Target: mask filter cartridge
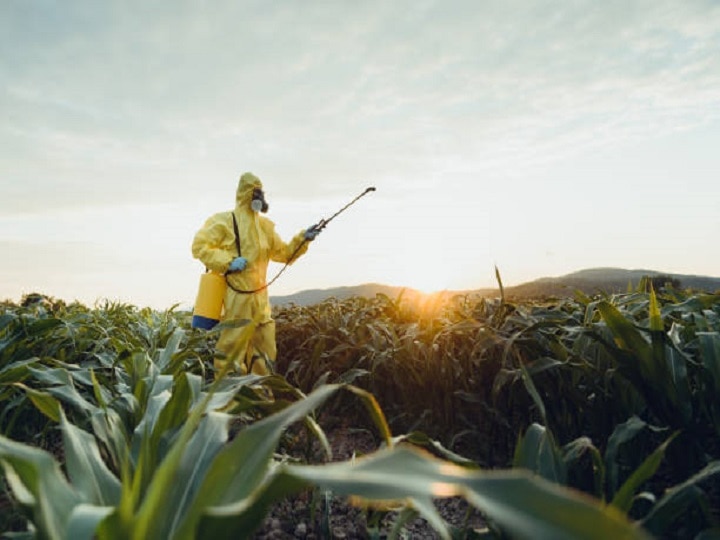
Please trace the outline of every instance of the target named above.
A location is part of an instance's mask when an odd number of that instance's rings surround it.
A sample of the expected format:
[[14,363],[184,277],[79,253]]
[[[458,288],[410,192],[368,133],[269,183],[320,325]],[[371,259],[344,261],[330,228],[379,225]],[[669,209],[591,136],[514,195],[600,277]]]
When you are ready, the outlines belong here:
[[256,212],[261,212],[265,213],[269,210],[269,206],[265,200],[263,191],[259,189],[255,189],[253,192],[253,197],[251,203],[251,209]]

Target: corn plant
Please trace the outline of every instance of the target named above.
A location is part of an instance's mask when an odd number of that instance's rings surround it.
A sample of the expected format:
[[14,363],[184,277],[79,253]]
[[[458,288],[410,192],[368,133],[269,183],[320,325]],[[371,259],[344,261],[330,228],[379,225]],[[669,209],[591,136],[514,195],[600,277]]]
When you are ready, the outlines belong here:
[[[227,427],[245,426],[239,434],[288,410],[325,388],[356,388],[355,392],[328,391],[308,411],[319,405],[357,425],[368,420],[357,412],[357,387],[373,394],[395,432],[411,433],[386,443],[390,449],[362,460],[381,470],[409,443],[433,451],[440,464],[462,465],[465,473],[485,475],[478,464],[508,467],[519,444],[528,450],[515,462],[535,472],[524,478],[547,486],[558,483],[588,492],[591,507],[619,515],[626,525],[629,499],[633,534],[668,534],[679,512],[689,512],[697,524],[707,521],[701,490],[717,469],[720,303],[717,296],[667,291],[656,293],[641,291],[620,295],[542,301],[488,300],[464,295],[421,303],[381,296],[276,310],[280,376],[262,379],[223,377],[212,387],[209,369],[214,334],[189,330],[187,313],[159,313],[111,304],[91,310],[71,305],[4,306],[0,318],[0,388],[7,403],[16,403],[3,418],[3,434],[14,435],[27,414],[42,411],[49,420],[39,431],[60,422],[67,447],[89,447],[91,437],[110,475],[121,484],[118,505],[80,502],[74,511],[92,514],[99,535],[106,527],[127,534],[149,535],[149,517],[162,506],[155,495],[163,466],[177,474],[186,452],[200,442],[197,432],[218,441],[217,457],[235,442]],[[214,533],[216,527],[249,529],[261,520],[269,503],[302,488],[346,490],[325,479],[324,465],[291,465],[272,456],[258,485],[203,508],[181,532],[189,538]],[[406,499],[397,524],[418,512],[444,530],[425,499]],[[478,505],[499,528],[521,537],[529,532],[516,529],[486,501]],[[554,464],[547,474],[535,468],[534,447],[543,448],[541,461]],[[322,430],[312,416],[302,416],[307,427],[322,441]],[[568,534],[574,525],[555,523],[552,535]],[[338,474],[362,474],[349,463],[337,468]],[[8,480],[22,497],[28,493],[17,482]],[[650,456],[660,468],[648,476]],[[70,489],[77,491],[81,480],[70,477]],[[363,488],[353,487],[353,495],[367,495]],[[271,401],[258,384],[276,394]],[[623,492],[623,505],[611,504]],[[628,484],[636,470],[646,471]],[[433,466],[417,466],[427,473]]]
[[[375,393],[397,431],[422,429],[454,450],[462,449],[481,463],[508,466],[517,437],[538,421],[557,435],[558,449],[573,445],[575,459],[587,464],[594,452],[607,456],[622,425],[632,417],[678,435],[665,447],[662,474],[647,481],[657,490],[679,485],[718,458],[718,375],[718,324],[720,308],[719,296],[675,291],[633,292],[621,295],[603,295],[593,298],[578,293],[575,299],[514,302],[506,298],[499,301],[461,297],[447,303],[430,324],[405,304],[382,297],[289,309],[279,318],[279,340],[289,339],[279,347],[293,360],[288,375],[301,374],[310,381],[361,373],[354,382]],[[628,463],[621,474],[611,472],[620,465],[611,459],[606,482],[600,485],[589,469],[571,468],[567,480],[611,501],[622,480],[641,466],[642,460]],[[648,456],[663,442],[648,436],[634,438],[635,451],[622,456]],[[655,507],[644,489],[633,512]],[[528,389],[527,378],[533,379],[542,407]],[[337,365],[332,362],[336,355],[343,359]],[[708,517],[700,511],[698,523]]]
[[[387,413],[392,426],[401,431],[420,429],[448,443],[474,440],[487,462],[507,464],[516,436],[538,418],[534,403],[523,389],[520,365],[526,366],[546,401],[548,425],[568,441],[587,434],[597,441],[606,441],[617,423],[650,410],[661,415],[655,423],[676,426],[699,417],[698,427],[717,424],[718,404],[712,397],[717,388],[717,296],[708,295],[686,295],[676,292],[656,300],[665,328],[664,337],[649,327],[650,295],[642,292],[591,299],[579,293],[576,299],[515,303],[460,296],[446,301],[443,309],[435,309],[429,322],[417,306],[380,296],[372,300],[328,301],[317,306],[289,308],[278,312],[279,372],[308,392],[316,382],[351,380],[374,394]],[[636,354],[619,346],[614,333],[622,327],[641,337],[633,342],[670,360],[669,368],[655,375],[658,381],[686,363],[689,373],[684,384],[681,370],[661,384],[671,384],[673,388],[649,387],[632,371],[637,369]],[[682,401],[689,388],[697,404],[690,407]],[[649,345],[653,331],[656,345]]]
[[172,350],[174,355],[173,369],[204,373],[203,357],[205,340],[192,333],[186,335],[181,328],[186,324],[183,316],[170,310],[163,313],[141,310],[126,305],[106,303],[94,309],[89,309],[79,304],[66,304],[45,299],[22,306],[6,304],[0,314],[0,397],[7,403],[2,412],[2,433],[18,438],[25,426],[36,426],[28,431],[38,433],[43,424],[27,401],[27,392],[20,390],[28,378],[34,378],[43,385],[56,386],[55,393],[66,392],[67,399],[87,397],[93,390],[92,378],[97,377],[101,383],[100,388],[113,386],[114,372],[139,351],[159,359],[164,351]]
[[[708,506],[707,496],[701,485],[720,474],[720,460],[713,461],[681,484],[667,488],[659,497],[653,492],[643,488],[659,469],[668,447],[678,434],[674,433],[646,456],[632,454],[637,451],[640,434],[649,427],[637,417],[633,417],[628,422],[618,425],[609,442],[604,459],[589,439],[579,438],[561,447],[557,443],[551,432],[541,425],[533,424],[519,440],[516,449],[514,466],[532,471],[550,481],[583,489],[591,489],[595,496],[624,513],[633,515],[645,529],[664,538],[683,538],[694,537],[704,531],[709,534],[715,524],[714,518]],[[641,458],[637,466],[628,471],[628,463]]]
[[600,301],[594,308],[602,319],[602,324],[595,325],[589,332],[603,347],[618,373],[627,380],[642,398],[644,405],[642,413],[659,425],[681,430],[678,442],[668,450],[675,455],[673,460],[683,478],[707,462],[707,444],[720,437],[717,424],[718,410],[717,390],[718,386],[717,337],[715,322],[718,317],[718,296],[699,295],[678,304],[661,305],[655,293],[651,292],[628,304],[624,298]]
[[[655,448],[647,451],[647,433],[661,433],[668,430],[651,426],[634,415],[626,422],[617,425],[608,441],[604,458],[589,438],[580,437],[560,448],[552,431],[535,422],[519,440],[515,450],[513,466],[530,470],[550,481],[583,489],[627,514],[637,507],[635,515],[647,529],[664,537],[677,537],[672,534],[681,531],[679,538],[693,537],[707,529],[708,533],[715,523],[708,506],[706,493],[698,486],[720,472],[720,460],[713,461],[680,485],[669,488],[663,497],[657,502],[655,494],[649,491],[638,492],[656,473],[670,445],[681,432],[675,431]],[[521,365],[523,380],[528,393],[534,401],[543,419],[547,424],[547,415],[545,405],[528,370]],[[687,518],[690,514],[695,518],[690,522]]]
[[[423,516],[446,538],[449,531],[430,502],[433,497],[462,496],[486,512],[489,518],[520,537],[572,537],[590,531],[640,539],[645,535],[617,513],[544,484],[541,480],[511,471],[504,474],[474,471],[393,444],[384,416],[371,395],[353,386],[321,385],[313,393],[292,404],[280,403],[275,414],[250,424],[229,442],[228,424],[233,416],[226,411],[247,411],[247,387],[262,382],[255,376],[234,379],[223,374],[206,389],[200,376],[179,369],[181,334],[176,330],[165,348],[155,350],[154,359],[142,351],[123,356],[113,369],[114,385],[105,387],[92,371],[70,366],[33,368],[30,372],[36,387],[21,386],[36,407],[62,427],[67,480],[58,463],[48,452],[0,437],[0,461],[17,500],[26,510],[40,538],[192,538],[249,536],[274,500],[313,486],[342,495],[404,502],[410,512]],[[292,465],[275,459],[274,452],[283,430],[343,389],[347,388],[367,405],[389,448],[355,462],[329,465]],[[75,409],[88,431],[70,421],[63,408]],[[243,339],[249,339],[253,324],[248,325]],[[310,418],[307,422],[321,432]]]
[[[297,422],[343,387],[327,384],[279,412],[244,428],[231,442],[227,442],[228,414],[210,411],[211,393],[187,412],[187,419],[172,437],[165,455],[156,468],[146,472],[148,456],[158,444],[148,428],[133,474],[126,463],[119,478],[104,464],[95,437],[71,424],[60,411],[69,481],[63,475],[58,464],[49,453],[0,437],[0,459],[7,478],[22,505],[26,507],[41,538],[247,538],[263,518],[271,502],[313,486],[341,495],[373,500],[396,500],[430,521],[444,539],[450,533],[430,501],[436,497],[462,496],[486,513],[489,519],[519,538],[646,538],[645,534],[612,508],[603,507],[598,502],[555,487],[543,480],[518,471],[488,472],[468,469],[428,455],[405,445],[391,446],[354,461],[320,465],[301,465],[274,461],[273,453],[282,432],[291,422]],[[169,407],[182,416],[186,411],[181,399],[171,397],[186,392],[176,388],[156,419],[156,430]],[[389,443],[377,406],[368,394],[353,389],[376,414]],[[173,423],[165,423],[169,435]]]

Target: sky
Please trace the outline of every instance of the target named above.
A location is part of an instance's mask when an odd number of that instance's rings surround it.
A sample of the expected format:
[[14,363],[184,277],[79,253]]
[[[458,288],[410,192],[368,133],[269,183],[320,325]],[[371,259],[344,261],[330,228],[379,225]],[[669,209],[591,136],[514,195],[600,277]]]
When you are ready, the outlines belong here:
[[[30,291],[93,305],[106,299],[162,309],[193,304],[203,266],[190,252],[193,236],[211,214],[232,209],[239,175],[249,170],[263,180],[273,222],[284,239],[336,212],[371,185],[377,188],[339,215],[270,289],[271,295],[370,282],[414,287],[425,291],[494,287],[496,265],[506,286],[598,266],[653,269],[661,272],[720,276],[720,2],[714,0],[522,0],[266,1],[3,0],[0,7],[0,299],[18,300]],[[281,268],[272,264],[269,278]]]

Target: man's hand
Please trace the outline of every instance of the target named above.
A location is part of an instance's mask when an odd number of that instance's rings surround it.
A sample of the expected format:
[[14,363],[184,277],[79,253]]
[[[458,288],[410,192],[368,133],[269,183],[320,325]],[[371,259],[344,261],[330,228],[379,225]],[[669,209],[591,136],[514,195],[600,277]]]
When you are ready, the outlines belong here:
[[305,230],[304,235],[305,240],[310,241],[314,240],[317,236],[318,235],[320,234],[321,230],[318,225],[319,224],[315,224]]
[[247,266],[248,262],[246,258],[242,257],[236,257],[230,264],[228,268],[227,273],[231,273],[240,272],[244,270]]

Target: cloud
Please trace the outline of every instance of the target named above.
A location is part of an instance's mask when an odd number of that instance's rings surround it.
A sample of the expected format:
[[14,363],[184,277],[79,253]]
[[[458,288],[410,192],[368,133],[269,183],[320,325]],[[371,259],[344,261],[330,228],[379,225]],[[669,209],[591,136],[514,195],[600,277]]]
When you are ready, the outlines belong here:
[[[712,2],[583,2],[571,4],[540,3],[407,2],[297,6],[223,2],[207,6],[188,1],[162,7],[139,2],[75,3],[73,8],[39,11],[15,2],[6,10],[3,67],[11,76],[2,93],[3,110],[12,111],[0,131],[0,141],[19,157],[1,156],[7,175],[2,181],[32,186],[42,178],[52,178],[56,204],[71,204],[189,196],[207,179],[218,186],[244,169],[261,171],[299,198],[340,193],[362,178],[393,177],[433,184],[443,174],[525,174],[532,168],[594,146],[611,145],[717,121],[720,81],[719,31],[720,9]],[[16,197],[1,204],[6,212],[39,193],[15,187]]]

